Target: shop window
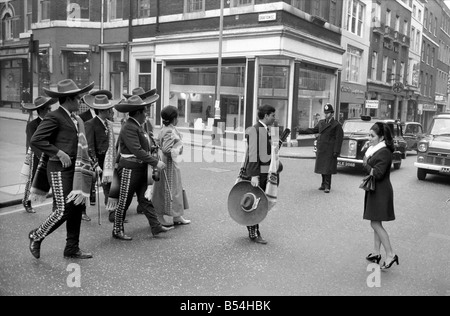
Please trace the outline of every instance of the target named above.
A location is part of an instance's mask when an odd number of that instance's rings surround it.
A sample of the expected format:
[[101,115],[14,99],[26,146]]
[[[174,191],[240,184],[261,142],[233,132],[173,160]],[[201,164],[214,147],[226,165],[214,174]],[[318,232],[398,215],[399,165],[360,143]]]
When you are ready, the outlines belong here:
[[281,66],[261,66],[259,76],[259,96],[284,97],[288,97],[288,80],[289,68]]
[[90,82],[90,57],[88,52],[82,51],[67,51],[66,54],[67,61],[68,79],[72,79],[79,87],[87,86]]
[[139,0],[138,15],[139,19],[140,18],[150,17],[150,0]]
[[50,75],[52,72],[52,68],[51,59],[50,57],[52,48],[48,47],[50,48],[41,49],[39,50],[38,63],[38,68],[39,78],[38,83],[39,95],[45,95],[43,88],[49,89],[50,87]]
[[22,95],[22,90],[27,87],[22,87],[23,81],[22,75],[25,67],[27,67],[27,65],[23,63],[22,59],[15,59],[13,60],[0,61],[0,84],[1,92],[0,90],[1,101],[12,102],[20,102]]

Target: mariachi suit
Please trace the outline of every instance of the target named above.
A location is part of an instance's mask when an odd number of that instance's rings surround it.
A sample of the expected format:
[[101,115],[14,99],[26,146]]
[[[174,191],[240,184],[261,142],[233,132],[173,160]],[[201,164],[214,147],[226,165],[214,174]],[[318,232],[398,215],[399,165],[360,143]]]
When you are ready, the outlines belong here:
[[[85,123],[90,120],[94,118],[90,109],[89,109],[79,114],[79,116]],[[95,188],[95,178],[93,178],[91,187],[90,198],[91,201],[95,201],[95,197],[96,193]],[[86,214],[86,210],[85,211],[84,209],[83,214]],[[87,134],[87,131],[86,132]]]
[[[53,192],[53,211],[34,233],[33,237],[36,241],[40,241],[50,234],[66,221],[67,237],[64,255],[69,255],[74,254],[79,251],[79,239],[83,204],[75,205],[73,201],[68,203],[66,201],[67,196],[72,190],[76,159],[78,147],[78,129],[74,122],[64,108],[60,107],[58,109],[46,115],[34,134],[31,139],[31,146],[33,150],[39,150],[49,156],[49,160],[47,166],[47,177]],[[72,163],[70,167],[63,167],[57,155],[59,150],[65,152],[70,158]],[[82,124],[81,119],[77,123]]]
[[331,189],[331,180],[332,174],[337,174],[337,158],[341,150],[343,139],[343,130],[341,124],[333,118],[331,118],[328,123],[325,119],[319,121],[317,125],[313,128],[303,129],[299,129],[299,134],[319,134],[317,138],[317,154],[315,166],[315,173],[322,175],[322,186],[326,189]]
[[[246,164],[245,168],[246,176],[249,180],[255,176],[259,176],[259,186],[265,193],[271,160],[271,138],[268,129],[260,122],[259,122],[247,129],[245,137],[248,145],[247,147]],[[249,236],[252,239],[260,236],[259,226],[258,224],[253,226],[248,226]]]
[[115,214],[113,234],[118,234],[124,231],[123,224],[125,213],[131,203],[134,193],[136,193],[139,206],[143,211],[149,222],[152,232],[158,231],[161,227],[156,215],[153,203],[145,198],[145,193],[147,189],[148,175],[148,164],[155,168],[158,163],[158,159],[152,156],[150,152],[150,140],[143,128],[135,119],[130,117],[123,125],[120,132],[118,141],[121,155],[118,166],[118,173],[120,181],[120,188],[119,199]]
[[[99,167],[103,170],[104,166],[105,155],[108,150],[109,146],[108,127],[101,120],[98,116],[97,116],[89,120],[85,123],[86,131],[86,135],[89,147],[88,151],[90,156],[93,161],[98,163]],[[111,183],[102,183],[102,186],[105,197],[105,204],[107,204],[108,197]]]
[[[30,161],[30,173],[26,185],[24,192],[23,204],[24,206],[28,203],[30,194],[30,190],[34,176],[36,172],[37,168],[42,152],[38,150],[32,150],[32,158]],[[35,132],[42,121],[42,119],[38,116],[37,118],[29,122],[26,127],[26,143],[27,151],[30,145],[31,138]]]

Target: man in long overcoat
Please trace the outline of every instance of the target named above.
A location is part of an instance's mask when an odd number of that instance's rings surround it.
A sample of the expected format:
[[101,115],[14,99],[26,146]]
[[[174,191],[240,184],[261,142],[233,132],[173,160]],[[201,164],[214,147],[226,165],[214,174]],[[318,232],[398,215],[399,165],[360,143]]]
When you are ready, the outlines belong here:
[[315,127],[306,129],[297,128],[298,134],[318,134],[317,139],[317,148],[315,169],[315,173],[322,175],[322,185],[318,188],[326,193],[330,193],[331,187],[331,182],[332,174],[337,174],[337,158],[340,153],[343,140],[343,130],[341,124],[334,119],[334,110],[331,104],[327,103],[324,107],[325,119],[320,120]]

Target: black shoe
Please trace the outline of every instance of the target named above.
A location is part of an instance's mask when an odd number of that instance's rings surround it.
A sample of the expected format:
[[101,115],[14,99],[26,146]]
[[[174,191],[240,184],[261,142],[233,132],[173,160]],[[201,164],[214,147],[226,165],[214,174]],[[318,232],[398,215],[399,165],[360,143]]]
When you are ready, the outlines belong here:
[[113,238],[126,241],[131,241],[132,239],[132,237],[125,235],[123,231],[122,231],[118,233],[114,233],[114,232],[113,230],[112,236]]
[[115,216],[115,212],[113,211],[111,212],[109,212],[108,218],[111,223],[114,223]]
[[381,256],[380,254],[376,255],[375,255],[371,253],[366,257],[366,261],[367,260],[374,263],[379,264],[379,263],[381,260]]
[[23,205],[24,207],[26,212],[29,213],[36,213],[36,211],[32,208],[31,203],[31,201],[28,201],[24,204]]
[[154,229],[152,229],[152,234],[155,236],[161,233],[164,233],[169,231],[175,228],[173,226],[169,227],[166,227],[161,225]]
[[399,265],[399,259],[397,255],[394,255],[393,259],[387,264],[385,263],[387,262],[384,262],[382,267],[380,268],[383,270],[385,270],[391,268],[391,267],[394,263],[398,263],[396,264]]
[[330,193],[330,189],[329,188],[325,188],[324,191],[326,193]]
[[87,252],[83,252],[82,250],[78,250],[76,253],[70,254],[64,254],[64,258],[67,259],[88,259],[93,258],[92,254]]
[[87,214],[82,214],[82,220],[87,221],[91,221],[91,219],[88,215],[87,217]]
[[318,190],[322,191],[326,189],[325,188],[323,185],[319,187]]
[[36,230],[32,230],[31,232],[30,230],[29,237],[28,235],[30,241],[29,248],[32,255],[37,259],[41,258],[40,257],[40,252],[41,242],[43,241],[35,241],[33,237],[33,235]]
[[256,243],[263,244],[267,244],[267,241],[262,238],[261,236],[258,236],[254,238],[250,238],[250,240]]

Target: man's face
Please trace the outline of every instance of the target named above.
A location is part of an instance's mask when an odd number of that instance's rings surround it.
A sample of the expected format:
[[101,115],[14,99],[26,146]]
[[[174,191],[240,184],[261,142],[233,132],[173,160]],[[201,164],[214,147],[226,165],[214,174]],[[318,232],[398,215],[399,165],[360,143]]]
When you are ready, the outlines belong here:
[[77,95],[78,96],[70,97],[68,98],[66,102],[68,111],[72,113],[72,112],[76,112],[79,111],[81,96]]
[[329,120],[330,119],[332,118],[334,113],[330,112],[331,113],[325,113],[325,119]]
[[38,109],[38,115],[41,117],[45,117],[51,110],[51,105],[48,105],[40,109]]
[[274,112],[270,114],[266,114],[265,119],[265,121],[266,125],[271,126],[275,122],[276,118],[275,112]]

